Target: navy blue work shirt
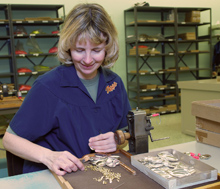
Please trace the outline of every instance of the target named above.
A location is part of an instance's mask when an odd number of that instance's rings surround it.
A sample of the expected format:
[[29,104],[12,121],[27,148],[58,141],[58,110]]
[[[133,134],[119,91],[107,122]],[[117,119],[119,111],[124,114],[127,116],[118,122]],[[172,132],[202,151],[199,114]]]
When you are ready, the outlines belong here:
[[[129,103],[124,85],[120,77],[109,69],[99,68],[100,76],[96,103],[93,101],[85,87],[77,76],[75,68],[73,65],[67,66],[62,65],[37,78],[19,110],[11,121],[10,126],[15,133],[20,136],[37,144],[55,151],[68,151],[77,157],[82,157],[83,155],[91,153],[88,143],[89,138],[110,131],[115,132],[116,130],[127,126],[126,115],[131,108]],[[41,170],[47,168],[45,165],[28,161],[25,161],[23,172],[25,173]]]

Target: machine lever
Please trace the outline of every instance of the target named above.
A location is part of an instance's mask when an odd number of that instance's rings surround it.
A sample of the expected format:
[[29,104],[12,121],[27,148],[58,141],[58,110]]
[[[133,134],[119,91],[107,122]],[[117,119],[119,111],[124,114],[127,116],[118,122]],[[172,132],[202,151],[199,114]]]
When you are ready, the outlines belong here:
[[156,139],[154,140],[151,135],[150,131],[154,129],[154,128],[151,123],[151,117],[155,117],[159,115],[160,114],[153,114],[152,116],[148,116],[147,117],[146,112],[147,111],[135,109],[137,110],[132,110],[128,112],[127,118],[128,124],[128,132],[124,132],[120,130],[116,131],[114,136],[115,140],[118,145],[124,144],[126,140],[129,140],[129,153],[133,153],[137,154],[144,153],[148,153],[149,146],[148,145],[149,138],[148,137],[150,134],[150,138],[152,142],[162,140],[168,139],[171,137],[167,137]]
[[157,139],[153,139],[151,133],[149,131],[149,137],[150,135],[151,142],[163,140],[171,138],[169,137],[165,137]]

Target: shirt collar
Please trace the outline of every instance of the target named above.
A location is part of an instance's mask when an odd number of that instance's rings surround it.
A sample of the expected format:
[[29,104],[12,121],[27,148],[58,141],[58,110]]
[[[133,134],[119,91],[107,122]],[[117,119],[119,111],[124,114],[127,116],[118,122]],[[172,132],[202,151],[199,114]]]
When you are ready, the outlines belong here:
[[[77,75],[76,70],[74,66],[75,65],[68,66],[62,65],[61,68],[61,77],[60,86],[65,87],[70,87],[79,86],[79,83],[81,83],[79,77]],[[106,82],[106,83],[112,80],[116,77],[116,74],[112,74],[113,72],[111,70],[101,67],[99,69],[100,74],[100,78],[104,77],[104,79]]]

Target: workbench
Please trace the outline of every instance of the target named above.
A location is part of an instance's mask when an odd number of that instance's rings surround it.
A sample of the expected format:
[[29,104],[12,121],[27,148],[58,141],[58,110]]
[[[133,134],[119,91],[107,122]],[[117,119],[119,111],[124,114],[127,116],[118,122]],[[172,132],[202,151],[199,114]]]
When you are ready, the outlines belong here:
[[206,100],[220,99],[220,83],[219,81],[218,83],[216,79],[207,79],[203,80],[183,81],[178,81],[178,85],[181,90],[181,119],[182,117],[181,128],[183,133],[193,136],[195,136],[195,131],[196,125],[195,118],[196,117],[191,114],[191,104],[193,101]]
[[12,107],[10,108],[0,108],[0,115],[3,115],[14,114],[18,111],[19,107]]
[[[0,179],[0,187],[9,189],[12,188],[14,189],[19,188],[50,188],[54,188],[58,189],[61,188],[59,184],[52,174],[49,170],[45,170],[41,171],[27,174],[24,174],[16,176],[8,177]],[[205,154],[209,154],[213,157],[207,160],[200,160],[207,164],[215,168],[220,172],[220,165],[219,161],[220,153],[220,148],[200,143],[199,143],[195,141],[192,142],[191,142],[180,144],[165,147],[156,149],[149,151],[156,151],[169,149],[173,149],[177,150],[181,152],[191,152]]]
[[20,99],[19,99],[15,96],[11,96],[13,97],[4,97],[4,99],[2,100],[0,100],[0,115],[12,114],[16,113],[22,104],[24,98]]
[[[19,99],[18,97],[14,96],[10,96],[8,97],[4,97],[3,100],[0,100],[0,117],[2,114],[2,116],[4,115],[15,114],[18,110],[22,104],[22,103],[24,99],[24,98]],[[5,126],[0,125],[1,126],[0,129],[0,135],[3,135],[4,134],[6,129],[8,125],[3,125]]]

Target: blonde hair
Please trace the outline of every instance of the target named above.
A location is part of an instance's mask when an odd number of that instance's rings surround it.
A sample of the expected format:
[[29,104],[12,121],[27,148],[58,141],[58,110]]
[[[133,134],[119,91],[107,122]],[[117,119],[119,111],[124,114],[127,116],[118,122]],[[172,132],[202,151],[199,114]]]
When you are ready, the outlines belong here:
[[103,67],[109,68],[113,66],[115,62],[118,58],[119,51],[118,40],[118,35],[115,27],[109,15],[101,5],[95,4],[79,4],[73,8],[67,16],[65,20],[63,28],[62,28],[58,45],[58,58],[62,63],[67,64],[73,64],[72,59],[70,53],[70,48],[75,46],[77,39],[81,42],[85,42],[88,37],[92,43],[99,44],[105,42],[106,44],[105,48],[106,54],[105,58],[102,64]]

